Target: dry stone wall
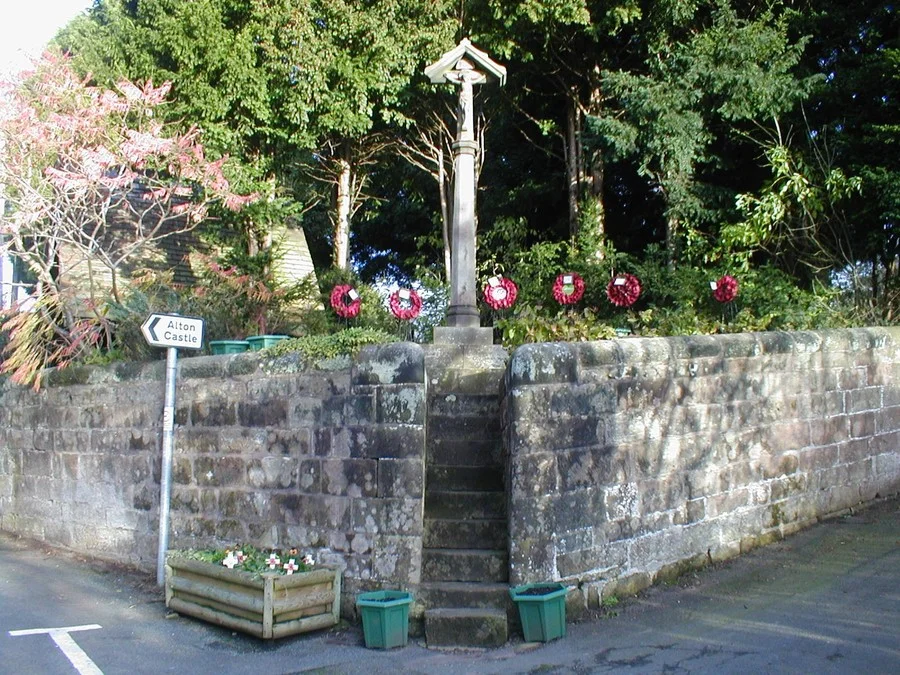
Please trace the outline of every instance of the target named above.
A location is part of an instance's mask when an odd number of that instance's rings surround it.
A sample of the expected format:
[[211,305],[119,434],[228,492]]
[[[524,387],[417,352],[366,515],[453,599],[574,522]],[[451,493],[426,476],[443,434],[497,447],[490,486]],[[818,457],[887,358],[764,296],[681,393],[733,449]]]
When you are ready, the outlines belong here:
[[[252,354],[227,357],[198,357],[179,360],[171,510],[171,547],[225,546],[245,542],[263,546],[295,546],[345,570],[345,600],[359,589],[419,584],[423,522],[425,429],[424,351],[416,344],[397,344],[366,348],[355,363],[342,359],[309,366],[296,355],[274,358]],[[156,559],[165,363],[60,370],[39,393],[4,382],[0,386],[0,529],[90,554],[153,570]]]
[[863,329],[820,332],[775,333],[622,340],[589,343],[528,345],[511,356],[505,383],[504,428],[508,458],[511,584],[561,579],[579,587],[583,600],[595,605],[607,595],[636,590],[687,566],[727,558],[805,526],[819,518],[900,490],[900,330]]

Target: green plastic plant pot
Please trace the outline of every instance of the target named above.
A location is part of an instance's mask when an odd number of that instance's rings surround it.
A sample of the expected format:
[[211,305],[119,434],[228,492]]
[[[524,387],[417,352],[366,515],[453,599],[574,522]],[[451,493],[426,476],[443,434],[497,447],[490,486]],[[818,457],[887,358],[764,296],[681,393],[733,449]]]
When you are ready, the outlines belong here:
[[373,649],[387,649],[406,646],[408,640],[409,624],[409,607],[413,600],[411,592],[385,590],[363,593],[357,595],[357,606],[361,613],[366,647]]
[[242,340],[219,340],[217,341],[210,341],[209,346],[212,354],[214,355],[233,354],[245,352],[250,348],[249,342]]
[[510,594],[518,608],[525,642],[547,642],[566,635],[566,601],[567,588],[558,582],[520,585],[510,589]]
[[258,336],[247,337],[247,341],[252,351],[257,351],[274,345],[283,340],[288,339],[289,336],[285,335],[262,335]]

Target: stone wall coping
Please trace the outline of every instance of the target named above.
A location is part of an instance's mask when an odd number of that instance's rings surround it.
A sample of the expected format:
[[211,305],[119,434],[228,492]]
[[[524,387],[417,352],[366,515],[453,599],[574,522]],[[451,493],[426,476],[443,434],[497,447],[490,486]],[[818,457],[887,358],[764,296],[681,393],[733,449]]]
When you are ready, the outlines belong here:
[[589,369],[666,363],[679,360],[748,358],[764,354],[793,354],[826,351],[849,352],[900,345],[900,327],[874,327],[815,331],[738,333],[734,334],[661,337],[637,337],[578,343],[543,343],[523,345],[514,351],[510,358],[505,385],[507,391],[522,386],[556,383],[574,383],[580,381],[580,373]]

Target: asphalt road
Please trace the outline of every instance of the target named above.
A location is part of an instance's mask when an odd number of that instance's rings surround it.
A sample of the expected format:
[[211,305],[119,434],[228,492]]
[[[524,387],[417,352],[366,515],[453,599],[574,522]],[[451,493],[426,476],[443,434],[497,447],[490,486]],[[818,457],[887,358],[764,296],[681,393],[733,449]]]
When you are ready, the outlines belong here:
[[545,645],[525,644],[519,638],[496,650],[427,650],[419,640],[387,652],[364,649],[361,628],[353,626],[268,643],[186,618],[168,615],[155,579],[87,561],[0,534],[0,674],[121,674],[189,673],[193,674],[382,673],[806,673],[900,674],[900,499],[893,498],[852,514],[827,521],[776,544],[684,577],[677,585],[658,587],[568,625],[567,637]]

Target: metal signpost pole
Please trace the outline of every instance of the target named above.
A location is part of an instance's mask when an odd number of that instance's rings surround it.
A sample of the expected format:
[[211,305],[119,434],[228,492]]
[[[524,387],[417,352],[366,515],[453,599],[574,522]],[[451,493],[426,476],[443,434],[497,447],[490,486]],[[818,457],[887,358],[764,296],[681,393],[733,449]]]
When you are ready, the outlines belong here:
[[164,582],[165,570],[165,558],[168,547],[169,522],[174,436],[175,387],[178,349],[170,346],[167,350],[166,383],[165,398],[163,413],[163,436],[159,520],[159,538],[157,564],[157,584],[162,586]]
[[179,315],[151,314],[140,327],[147,342],[152,346],[167,348],[167,359],[164,408],[163,409],[163,437],[159,513],[159,535],[157,565],[157,583],[163,586],[165,579],[165,558],[168,547],[172,465],[174,450],[174,422],[178,348],[202,350],[205,322],[200,317],[184,317]]

